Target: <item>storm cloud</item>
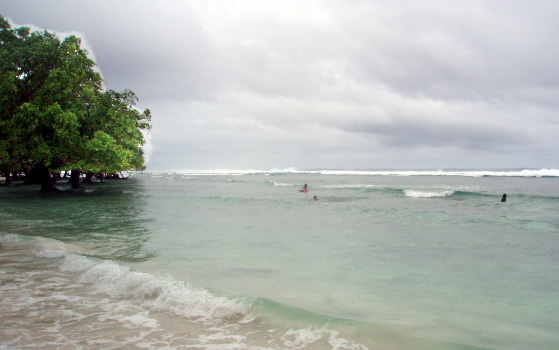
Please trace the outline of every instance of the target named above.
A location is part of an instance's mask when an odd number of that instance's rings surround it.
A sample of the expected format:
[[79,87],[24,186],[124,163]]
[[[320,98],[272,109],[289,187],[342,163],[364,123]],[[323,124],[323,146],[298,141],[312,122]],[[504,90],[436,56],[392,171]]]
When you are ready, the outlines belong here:
[[146,150],[149,170],[214,169],[327,168],[331,169],[426,168],[559,168],[559,64],[559,4],[555,1],[389,1],[330,0],[322,1],[80,1],[3,0],[0,14],[9,19],[13,27],[26,26],[62,33],[75,32],[83,39],[97,62],[107,88],[118,90],[129,88],[139,96],[141,108],[151,108],[153,127]]

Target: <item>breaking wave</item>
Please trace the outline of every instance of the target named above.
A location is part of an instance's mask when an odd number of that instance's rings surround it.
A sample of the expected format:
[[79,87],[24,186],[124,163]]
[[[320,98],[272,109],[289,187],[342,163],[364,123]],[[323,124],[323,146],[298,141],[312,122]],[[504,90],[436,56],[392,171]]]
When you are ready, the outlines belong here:
[[[266,309],[289,308],[261,299],[255,300],[237,297],[222,296],[168,276],[160,276],[133,270],[117,262],[86,255],[85,249],[53,239],[2,233],[0,240],[3,252],[0,256],[6,264],[0,279],[11,283],[0,283],[5,322],[0,324],[11,334],[20,334],[9,341],[13,348],[32,343],[40,347],[66,348],[71,344],[85,344],[106,348],[227,349],[265,350],[282,349],[293,350],[298,349],[365,350],[369,348],[348,338],[327,326],[333,319],[325,316],[321,326],[315,323],[293,327],[280,324],[271,327],[270,319],[263,320],[259,313]],[[255,301],[258,305],[257,310],[250,309]],[[54,334],[39,338],[35,334]],[[42,312],[35,312],[38,304]],[[8,322],[16,317],[18,322]],[[93,329],[84,333],[83,329]],[[54,313],[58,317],[53,321]]]
[[162,177],[168,174],[180,174],[186,176],[231,176],[254,175],[275,175],[298,174],[340,175],[382,176],[453,176],[476,177],[559,177],[559,169],[522,169],[500,170],[399,170],[300,170],[293,168],[282,169],[260,170],[255,169],[233,170],[228,169],[200,170],[193,169],[189,170],[175,170],[168,172],[152,172],[154,176]]
[[444,191],[440,192],[428,191],[408,190],[404,190],[404,194],[409,197],[418,198],[424,198],[443,197],[447,197],[452,195],[456,192],[454,191]]
[[61,266],[61,270],[81,273],[80,282],[90,284],[98,291],[114,297],[121,297],[132,298],[151,310],[168,312],[170,314],[208,323],[212,323],[232,317],[245,316],[250,305],[250,301],[217,296],[204,289],[194,287],[182,281],[176,280],[168,276],[156,276],[146,273],[133,271],[112,261],[105,261],[98,263],[82,256],[72,254],[65,257]]

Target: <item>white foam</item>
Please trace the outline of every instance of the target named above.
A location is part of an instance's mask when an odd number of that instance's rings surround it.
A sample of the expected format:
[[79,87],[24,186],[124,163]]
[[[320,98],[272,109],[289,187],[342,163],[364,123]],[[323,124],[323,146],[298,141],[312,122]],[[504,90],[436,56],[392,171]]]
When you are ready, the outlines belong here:
[[7,234],[3,235],[0,235],[0,243],[5,244],[16,244],[21,242],[22,238],[23,237],[18,235],[12,234]]
[[15,234],[5,234],[0,236],[0,243],[3,244],[13,246],[25,247],[30,249],[36,257],[50,259],[61,258],[72,252],[85,253],[85,249],[77,245],[65,243],[57,240],[43,237],[35,237],[23,236]]
[[295,184],[283,183],[274,182],[272,183],[274,187],[292,187],[296,186]]
[[[255,169],[235,170],[222,169],[210,170],[180,170],[170,172],[185,175],[200,176],[225,175],[229,176],[238,175],[236,176],[255,174],[267,175],[276,174],[312,174],[335,175],[394,176],[455,176],[478,177],[488,176],[507,177],[559,177],[559,169],[530,169],[508,170],[299,170],[292,168],[282,169],[260,170]],[[152,173],[154,175],[161,173]]]
[[366,346],[356,343],[344,338],[340,337],[340,333],[336,331],[330,331],[329,343],[332,347],[332,350],[369,350]]
[[365,350],[369,349],[365,345],[358,344],[341,337],[339,332],[331,330],[325,329],[303,328],[305,329],[291,330],[285,332],[281,338],[286,348],[298,349],[302,349],[307,347],[314,343],[318,342],[319,340],[327,338],[332,350]]
[[445,197],[450,196],[455,193],[453,192],[455,191],[446,191],[440,192],[428,191],[406,190],[404,190],[405,195],[409,197],[418,198],[426,198],[441,197]]
[[246,314],[249,304],[248,302],[214,295],[207,290],[194,287],[168,277],[154,280],[154,287],[161,290],[155,299],[146,300],[145,304],[156,310],[165,311],[178,316],[197,319],[205,323],[211,323],[235,316]]
[[559,177],[559,169],[547,169],[533,170],[526,169],[522,170],[387,170],[377,171],[355,170],[326,170],[320,171],[321,174],[328,175],[360,175],[405,176],[459,176],[472,177],[495,176],[518,177],[537,177],[548,176]]
[[63,271],[78,272],[82,272],[87,270],[91,268],[95,265],[95,262],[90,259],[85,258],[84,256],[76,255],[70,254],[72,255],[66,255],[59,268]]
[[225,170],[199,170],[194,169],[190,170],[179,170],[174,172],[182,175],[199,176],[237,176],[251,174],[266,174],[270,171],[256,170]]
[[133,314],[127,315],[117,314],[113,316],[106,315],[99,319],[101,321],[105,321],[109,319],[113,319],[117,321],[121,324],[126,328],[130,329],[143,328],[158,328],[159,326],[158,322],[154,319],[148,316],[150,312],[144,311]]
[[290,330],[285,333],[282,338],[285,345],[291,348],[301,348],[305,346],[313,343],[321,339],[323,336],[322,332],[310,329],[299,329],[297,330]]
[[322,187],[326,188],[345,189],[359,189],[378,188],[384,188],[387,186],[380,185],[360,184],[341,184],[339,185],[326,185]]
[[[254,169],[190,169],[174,170],[167,174],[180,174],[184,176],[227,176],[256,175],[288,174],[305,174],[314,173],[318,174],[321,172],[317,170],[298,170],[294,168],[287,168],[281,169],[275,168],[270,170]],[[161,175],[161,173],[151,172],[153,173],[147,172],[153,176]]]
[[67,271],[82,272],[80,282],[92,285],[97,291],[112,296],[131,298],[152,310],[163,311],[175,315],[199,320],[206,323],[210,323],[237,315],[245,315],[250,304],[246,301],[217,296],[204,289],[196,288],[185,283],[168,276],[156,276],[146,273],[131,271],[128,267],[122,266],[112,261],[106,261],[99,263],[95,263],[84,257],[69,255],[65,259],[60,268]]

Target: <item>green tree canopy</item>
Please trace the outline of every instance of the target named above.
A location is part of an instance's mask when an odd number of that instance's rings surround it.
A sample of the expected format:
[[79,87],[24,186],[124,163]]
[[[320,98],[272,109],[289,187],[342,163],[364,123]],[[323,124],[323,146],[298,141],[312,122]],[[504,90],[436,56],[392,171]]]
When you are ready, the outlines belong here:
[[94,70],[95,62],[88,57],[87,51],[81,48],[81,40],[73,35],[62,40],[48,31],[32,32],[26,27],[11,29],[9,22],[0,16],[0,169],[5,173],[45,169],[46,173],[66,169],[104,173],[144,169],[144,160],[142,146],[145,142],[142,131],[150,130],[150,110],[139,111],[135,106],[137,99],[132,91],[117,92],[104,90],[101,75]]

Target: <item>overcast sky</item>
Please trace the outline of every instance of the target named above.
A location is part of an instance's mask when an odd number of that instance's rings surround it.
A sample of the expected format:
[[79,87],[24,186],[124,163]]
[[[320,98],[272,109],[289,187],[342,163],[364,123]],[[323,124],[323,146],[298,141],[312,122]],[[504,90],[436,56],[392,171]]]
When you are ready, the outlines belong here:
[[71,32],[82,38],[102,73],[107,88],[115,90],[131,89],[140,97],[139,107],[151,109],[153,129],[146,147],[148,170],[213,169],[325,169],[496,168],[559,168],[559,0],[470,0],[466,1],[438,0],[363,0],[201,1],[47,0],[0,0],[0,14],[9,19],[13,27],[32,26],[66,35]]

